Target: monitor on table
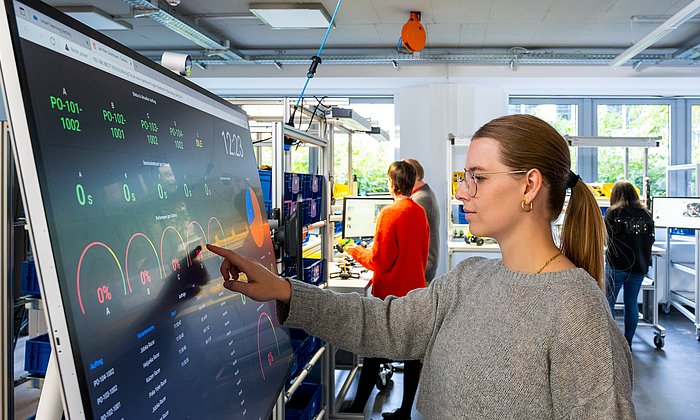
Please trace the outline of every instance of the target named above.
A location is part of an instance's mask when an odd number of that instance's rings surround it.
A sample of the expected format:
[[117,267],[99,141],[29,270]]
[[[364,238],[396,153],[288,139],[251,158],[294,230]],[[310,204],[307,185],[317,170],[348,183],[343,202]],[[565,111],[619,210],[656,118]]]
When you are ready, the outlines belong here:
[[377,218],[383,208],[393,203],[393,198],[390,196],[353,196],[344,198],[343,213],[343,238],[356,239],[365,239],[374,238]]

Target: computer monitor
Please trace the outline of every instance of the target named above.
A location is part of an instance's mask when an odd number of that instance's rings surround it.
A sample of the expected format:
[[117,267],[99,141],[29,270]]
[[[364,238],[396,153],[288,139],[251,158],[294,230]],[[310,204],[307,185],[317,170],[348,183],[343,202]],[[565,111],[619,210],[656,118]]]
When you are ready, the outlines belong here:
[[373,196],[369,197],[361,196],[344,197],[343,212],[343,238],[355,239],[370,238],[374,238],[377,218],[381,210],[394,202],[392,196]]
[[653,211],[652,215],[655,227],[662,227],[692,229],[700,229],[700,198],[696,197],[653,197]]
[[219,269],[222,259],[206,250],[206,242],[233,249],[275,271],[276,265],[247,119],[245,112],[41,2],[2,0],[0,4],[0,62],[4,92],[13,131],[13,147],[48,319],[50,338],[60,377],[60,386],[66,418],[236,418],[267,419],[288,377],[293,358],[288,331],[277,323],[274,302],[258,303],[223,288]]

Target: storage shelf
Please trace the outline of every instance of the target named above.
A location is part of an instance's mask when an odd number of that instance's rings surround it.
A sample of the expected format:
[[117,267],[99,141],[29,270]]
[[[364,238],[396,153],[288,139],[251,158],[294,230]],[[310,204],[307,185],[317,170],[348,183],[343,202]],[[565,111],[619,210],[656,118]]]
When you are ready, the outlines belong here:
[[695,275],[695,270],[694,263],[690,263],[672,262],[671,265],[674,268],[678,270],[688,274]]
[[318,415],[313,419],[317,420],[320,420],[324,418],[326,410],[325,408],[326,407],[322,408]]
[[284,135],[292,138],[299,141],[306,143],[312,144],[317,146],[324,147],[328,145],[327,140],[319,137],[298,129],[285,125],[284,128]]
[[303,367],[301,371],[284,395],[284,400],[286,404],[289,401],[294,393],[299,387],[315,365],[327,349],[328,345],[327,343],[323,343],[325,344],[320,348],[317,351],[307,364]]
[[315,222],[311,224],[304,226],[303,231],[304,229],[304,233],[308,233],[309,231],[317,229],[326,226],[326,221],[324,220],[320,220],[322,221]]
[[695,308],[695,302],[692,300],[694,296],[694,292],[685,291],[671,290],[670,293],[678,302],[682,304],[690,307]]

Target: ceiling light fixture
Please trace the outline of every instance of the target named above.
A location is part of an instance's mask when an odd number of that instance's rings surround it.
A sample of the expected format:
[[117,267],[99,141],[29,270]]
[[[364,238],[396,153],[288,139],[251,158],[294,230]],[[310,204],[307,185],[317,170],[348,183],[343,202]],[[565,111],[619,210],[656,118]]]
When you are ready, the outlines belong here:
[[632,46],[617,56],[610,64],[611,67],[619,67],[664,37],[669,33],[676,29],[682,24],[696,15],[700,10],[700,0],[694,0],[694,1],[667,20],[658,27]]
[[332,107],[328,118],[338,122],[338,124],[347,129],[354,131],[366,132],[372,129],[370,121],[356,113],[351,109],[347,109],[335,107]]
[[326,29],[330,23],[331,19],[330,15],[321,3],[251,3],[249,9],[256,17],[273,29],[312,29],[321,28]]
[[603,136],[571,136],[567,135],[563,136],[570,146],[575,147],[655,147],[659,147],[662,136],[648,137],[617,137],[613,136],[609,137]]
[[382,129],[381,127],[377,126],[372,126],[370,130],[365,132],[368,135],[378,141],[390,141],[390,138],[388,132]]
[[96,30],[103,30],[107,31],[112,30],[131,30],[132,26],[124,21],[116,20],[113,16],[102,10],[92,6],[62,6],[57,9],[90,27]]

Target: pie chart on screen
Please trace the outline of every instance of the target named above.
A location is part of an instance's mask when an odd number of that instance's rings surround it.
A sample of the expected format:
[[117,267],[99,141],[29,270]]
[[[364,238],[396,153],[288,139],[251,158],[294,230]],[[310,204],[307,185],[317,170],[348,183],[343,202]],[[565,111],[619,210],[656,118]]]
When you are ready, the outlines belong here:
[[259,248],[263,245],[266,234],[270,234],[268,228],[264,222],[260,209],[259,203],[256,195],[252,188],[248,188],[246,192],[246,208],[247,218],[251,234],[255,243]]

